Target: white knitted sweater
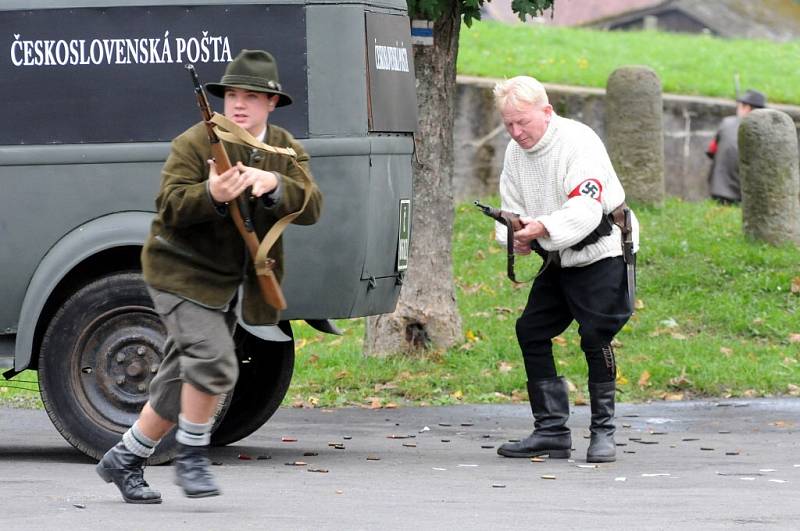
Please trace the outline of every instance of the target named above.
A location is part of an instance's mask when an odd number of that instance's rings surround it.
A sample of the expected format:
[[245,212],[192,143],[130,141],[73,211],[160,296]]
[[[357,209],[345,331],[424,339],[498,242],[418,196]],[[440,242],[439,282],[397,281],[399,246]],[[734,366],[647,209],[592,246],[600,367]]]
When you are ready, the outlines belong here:
[[[624,201],[625,193],[611,163],[603,143],[593,130],[584,124],[554,114],[544,135],[534,147],[525,150],[511,139],[506,150],[503,169],[500,179],[500,193],[503,209],[534,218],[546,227],[550,237],[537,239],[544,249],[550,251],[559,251],[562,267],[576,267],[585,266],[607,257],[621,256],[622,252],[619,227],[614,226],[612,233],[578,251],[568,248],[583,239],[597,227],[603,214],[611,211]],[[639,237],[638,220],[632,214],[634,249],[638,251]],[[501,244],[506,245],[506,227],[497,222],[496,237]]]

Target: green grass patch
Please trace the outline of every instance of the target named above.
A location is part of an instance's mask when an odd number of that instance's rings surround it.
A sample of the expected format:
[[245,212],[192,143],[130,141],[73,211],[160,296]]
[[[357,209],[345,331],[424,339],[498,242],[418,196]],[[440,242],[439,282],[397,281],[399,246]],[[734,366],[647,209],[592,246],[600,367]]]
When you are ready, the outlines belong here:
[[734,74],[739,72],[742,88],[752,87],[764,91],[771,102],[800,103],[800,71],[796,66],[800,51],[800,41],[779,43],[763,40],[725,39],[704,35],[694,35],[649,31],[603,31],[584,29],[522,25],[510,26],[492,21],[475,22],[471,28],[462,27],[457,65],[459,74],[498,78],[506,78],[524,74],[549,83],[605,88],[608,77],[616,68],[626,65],[647,65],[659,75],[664,92],[691,95],[701,95],[734,98]]
[[[641,306],[617,338],[620,400],[631,401],[709,397],[746,397],[796,393],[800,384],[800,336],[800,294],[792,292],[792,282],[800,282],[800,250],[794,246],[776,247],[746,241],[741,231],[741,210],[737,207],[723,207],[711,202],[690,203],[670,198],[663,209],[637,208],[644,244],[639,256],[638,294]],[[464,338],[456,348],[414,356],[398,356],[383,360],[362,356],[363,320],[339,321],[346,334],[339,338],[318,334],[307,326],[297,326],[297,364],[286,404],[323,406],[350,405],[485,403],[524,400],[526,379],[513,324],[526,302],[530,284],[515,286],[505,278],[505,251],[493,242],[493,226],[468,203],[456,207],[453,247],[458,304],[464,327]],[[574,325],[556,340],[554,350],[559,371],[576,385],[575,398],[585,397],[586,365]],[[517,259],[518,278],[530,278],[541,262],[533,256]],[[486,200],[498,205],[497,197]]]
[[[638,293],[641,307],[617,337],[620,399],[624,401],[710,397],[740,397],[798,394],[800,383],[800,294],[791,291],[800,289],[800,249],[794,246],[776,247],[747,241],[742,234],[740,208],[718,206],[714,202],[688,203],[671,197],[662,209],[635,207],[642,229],[643,246],[639,256]],[[295,321],[296,349],[295,374],[285,405],[324,407],[358,405],[366,407],[466,403],[503,403],[526,400],[524,368],[514,332],[514,322],[526,302],[530,284],[515,286],[505,277],[505,250],[494,242],[492,223],[467,202],[456,207],[453,243],[455,281],[464,334],[458,345],[450,350],[379,358],[364,357],[361,351],[364,332],[364,319],[337,321],[345,333],[340,337],[323,334]],[[585,397],[587,370],[574,325],[554,342],[558,370],[575,385],[574,399]],[[0,380],[0,402],[34,406],[39,401],[36,392],[16,390]],[[534,256],[517,258],[518,279],[533,277],[541,261]],[[28,371],[21,378],[35,383],[35,373]],[[485,202],[498,205],[498,197],[489,197]]]
[[[38,379],[36,371],[28,370],[23,372],[13,379],[8,381],[0,374],[0,402],[3,406],[27,408],[42,408],[43,406],[39,396],[38,383]],[[1,374],[7,369],[0,369]]]

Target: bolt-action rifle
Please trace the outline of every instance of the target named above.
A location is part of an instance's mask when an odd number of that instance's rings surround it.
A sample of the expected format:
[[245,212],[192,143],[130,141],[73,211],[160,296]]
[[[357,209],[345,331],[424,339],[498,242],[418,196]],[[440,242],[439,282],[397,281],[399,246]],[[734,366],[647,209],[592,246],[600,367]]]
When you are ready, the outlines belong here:
[[[245,196],[241,195],[228,204],[232,219],[244,241],[248,251],[254,262],[257,279],[264,299],[266,303],[278,310],[286,310],[287,304],[279,283],[274,272],[275,260],[266,256],[261,263],[256,259],[260,243],[254,229],[250,214],[249,205]],[[205,123],[211,148],[212,157],[215,161],[217,170],[220,174],[230,169],[232,165],[224,146],[215,131],[212,123],[213,113],[193,65],[185,66],[192,78],[197,99],[197,103]]]

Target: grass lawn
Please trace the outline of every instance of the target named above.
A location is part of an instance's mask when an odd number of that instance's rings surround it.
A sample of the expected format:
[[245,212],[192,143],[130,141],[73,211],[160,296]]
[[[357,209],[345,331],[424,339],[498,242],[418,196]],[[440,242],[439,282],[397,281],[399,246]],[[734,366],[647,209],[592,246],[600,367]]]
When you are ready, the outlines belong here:
[[[689,203],[670,198],[663,209],[638,208],[644,243],[639,259],[639,309],[617,338],[620,400],[673,399],[713,396],[758,396],[778,394],[800,394],[800,249],[791,246],[776,248],[745,241],[741,231],[741,210],[736,207],[721,207],[711,202]],[[454,236],[454,258],[458,303],[465,327],[462,344],[447,351],[384,360],[365,358],[359,353],[364,329],[361,320],[339,322],[346,336],[333,339],[300,326],[295,377],[286,402],[319,405],[413,403],[502,402],[524,399],[525,375],[514,333],[514,321],[525,304],[530,284],[515,286],[505,278],[505,251],[493,242],[492,225],[469,204],[457,206]],[[579,401],[585,398],[586,367],[574,325],[554,342],[558,368],[575,386],[574,397]],[[518,259],[518,278],[530,278],[538,267],[539,258]],[[486,200],[498,205],[497,197]]]
[[[638,289],[639,309],[617,338],[620,401],[706,397],[743,397],[800,393],[800,248],[789,246],[777,248],[744,240],[741,230],[741,210],[737,207],[721,207],[711,202],[689,203],[672,198],[662,209],[635,208],[641,223],[643,246],[639,256]],[[493,224],[468,203],[456,207],[453,247],[458,303],[464,326],[464,338],[455,348],[413,356],[397,356],[385,359],[367,358],[360,353],[364,330],[362,318],[337,322],[346,332],[340,337],[318,333],[303,323],[295,323],[297,360],[293,382],[285,401],[286,405],[327,406],[358,405],[373,407],[410,404],[497,403],[525,400],[525,374],[514,333],[514,321],[526,302],[529,284],[514,286],[505,276],[505,251],[493,241]],[[558,370],[574,384],[573,398],[579,402],[585,399],[586,366],[574,326],[554,341]],[[22,391],[0,383],[0,400],[7,404],[37,405],[36,392]],[[536,256],[517,259],[518,278],[531,278],[541,262]],[[28,371],[21,378],[35,382],[35,373]],[[485,201],[497,205],[497,196]]]
[[800,104],[800,71],[797,67],[797,60],[800,55],[800,40],[786,43],[737,39],[724,39],[710,36],[654,32],[599,31],[595,30],[524,25],[508,26],[492,21],[476,21],[471,28],[462,27],[458,60],[458,74],[498,78],[511,77],[523,74],[534,76],[542,82],[604,88],[609,74],[622,65],[647,65],[660,76],[663,92],[731,98],[735,97],[734,74],[739,73],[742,90],[749,87],[764,91],[771,102]]

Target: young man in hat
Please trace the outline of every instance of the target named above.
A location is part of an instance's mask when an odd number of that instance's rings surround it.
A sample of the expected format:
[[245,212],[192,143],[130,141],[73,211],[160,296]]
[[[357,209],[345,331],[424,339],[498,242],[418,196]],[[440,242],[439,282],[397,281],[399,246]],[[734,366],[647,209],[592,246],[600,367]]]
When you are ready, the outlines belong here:
[[721,123],[717,133],[710,143],[706,151],[706,155],[713,160],[709,175],[710,196],[719,203],[728,205],[741,203],[740,183],[738,169],[738,129],[742,119],[754,109],[764,108],[766,104],[766,96],[761,92],[750,89],[737,98],[736,115],[724,118]]
[[[214,416],[221,396],[233,389],[238,376],[238,364],[232,335],[236,320],[236,298],[241,285],[243,320],[257,325],[278,322],[278,312],[263,302],[251,259],[246,255],[244,243],[228,213],[228,204],[250,188],[253,227],[260,239],[279,218],[300,209],[306,192],[311,200],[293,223],[314,224],[321,214],[322,196],[313,180],[297,168],[298,164],[308,172],[308,156],[302,146],[287,131],[268,122],[269,114],[277,107],[291,104],[292,98],[282,90],[274,57],[265,51],[243,50],[228,66],[220,82],[205,85],[209,93],[224,99],[224,115],[263,143],[278,147],[292,147],[297,154],[296,164],[288,156],[262,152],[228,142],[224,144],[233,167],[220,174],[213,162],[205,124],[200,122],[174,139],[171,152],[162,170],[162,184],[156,200],[157,212],[142,253],[143,274],[155,306],[167,330],[164,358],[149,388],[150,396],[137,421],[103,457],[95,469],[105,481],[115,483],[127,503],[161,503],[161,493],[150,488],[143,476],[144,463],[153,453],[160,439],[177,424],[176,438],[180,449],[175,461],[176,482],[190,498],[219,495],[220,491],[209,469],[207,453]],[[277,261],[275,271],[280,279],[282,271],[282,248],[279,240],[269,253]]]

